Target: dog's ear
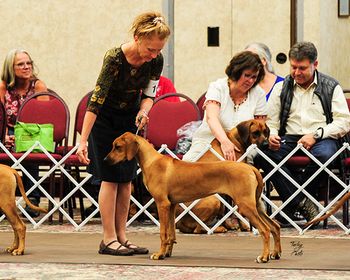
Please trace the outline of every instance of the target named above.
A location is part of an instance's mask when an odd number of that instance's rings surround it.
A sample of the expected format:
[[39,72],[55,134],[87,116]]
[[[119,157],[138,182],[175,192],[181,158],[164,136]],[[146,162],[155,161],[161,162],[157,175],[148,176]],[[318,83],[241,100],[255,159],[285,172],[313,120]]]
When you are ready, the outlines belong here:
[[270,134],[270,130],[267,124],[266,123],[265,121],[266,134],[266,138],[269,138]]
[[250,144],[250,127],[252,124],[254,120],[247,120],[249,121],[244,121],[239,123],[236,127],[239,135],[242,140],[245,147],[248,147]]
[[139,147],[139,145],[137,141],[134,140],[136,139],[125,138],[126,148],[126,157],[128,161],[132,160],[135,156],[138,151]]

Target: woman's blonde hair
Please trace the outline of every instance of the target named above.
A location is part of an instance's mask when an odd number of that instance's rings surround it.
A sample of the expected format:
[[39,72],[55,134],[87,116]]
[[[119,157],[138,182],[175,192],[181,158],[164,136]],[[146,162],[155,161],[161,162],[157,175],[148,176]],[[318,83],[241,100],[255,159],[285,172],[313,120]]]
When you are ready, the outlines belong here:
[[134,34],[132,35],[139,37],[139,38],[150,37],[154,35],[158,36],[158,38],[162,40],[168,38],[171,32],[169,26],[165,22],[164,17],[160,13],[156,12],[146,12],[136,17],[133,23],[130,31]]
[[[1,78],[6,84],[8,88],[13,88],[15,85],[15,77],[14,64],[15,58],[18,53],[24,53],[28,55],[29,59],[33,62],[30,55],[29,54],[26,50],[20,49],[13,49],[8,52],[8,53],[5,58],[3,65],[2,71]],[[35,68],[33,63],[32,74],[33,78],[36,78]]]

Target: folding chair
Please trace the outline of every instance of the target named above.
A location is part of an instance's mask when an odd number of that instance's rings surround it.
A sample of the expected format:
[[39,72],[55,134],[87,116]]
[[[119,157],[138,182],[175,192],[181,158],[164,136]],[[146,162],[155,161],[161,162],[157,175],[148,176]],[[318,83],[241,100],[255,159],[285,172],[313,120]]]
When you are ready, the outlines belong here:
[[[174,151],[178,140],[177,131],[180,127],[189,122],[201,120],[200,112],[197,106],[191,98],[183,94],[179,93],[174,94],[170,93],[161,96],[155,99],[154,104],[148,115],[149,117],[149,121],[145,130],[144,137],[147,139],[158,149],[164,144],[166,144],[168,149]],[[179,96],[181,100],[180,102],[168,102],[164,99],[175,95]]]
[[[17,120],[18,121],[29,123],[40,123],[38,124],[51,123],[54,127],[54,140],[56,149],[61,146],[64,146],[63,150],[67,150],[69,130],[70,113],[68,108],[63,99],[56,94],[51,92],[43,92],[41,93],[37,93],[25,100],[18,113]],[[34,163],[40,166],[49,166],[49,170],[45,170],[50,173],[49,178],[49,195],[39,184],[39,188],[46,195],[49,200],[49,210],[51,210],[54,203],[56,202],[51,198],[54,197],[56,192],[55,185],[55,173],[58,165],[54,163],[62,160],[62,155],[55,152],[49,154],[49,156],[44,153],[28,153],[25,158],[19,162],[18,161],[25,153],[0,153],[0,162],[17,167],[22,163]],[[45,95],[50,97],[48,101],[43,101],[37,100],[37,97]],[[63,184],[60,184],[59,192],[61,193],[63,189]],[[49,216],[49,221],[52,222],[52,215]],[[24,173],[24,167],[20,167]]]
[[6,117],[6,113],[4,105],[1,101],[0,104],[0,142],[3,143],[5,142],[6,130],[6,122],[7,124]]
[[[68,151],[74,148],[77,144],[77,140],[79,135],[81,135],[84,117],[89,99],[92,93],[92,90],[86,94],[82,98],[79,103],[76,110],[74,127],[73,134],[72,146],[68,146]],[[70,171],[71,175],[75,176],[76,179],[79,183],[81,180],[81,172],[86,172],[86,165],[82,164],[79,160],[77,156],[74,151],[65,161],[64,165],[66,169]],[[85,220],[85,211],[83,199],[83,195],[80,190],[78,194],[80,208],[81,220]],[[70,215],[72,216],[72,208],[76,207],[75,204],[75,196],[76,195],[72,196],[73,200],[73,205],[71,205],[71,200],[68,201],[68,207]],[[70,186],[71,182],[68,182]],[[69,191],[71,188],[69,186]]]
[[206,96],[206,92],[204,93],[200,96],[196,102],[197,107],[198,107],[200,112],[201,118],[202,120],[204,117],[204,111],[203,106],[206,99],[205,94]]
[[[318,196],[314,198],[319,201],[324,201],[323,206],[326,207],[330,201],[330,197],[336,196],[338,191],[332,183],[334,180],[332,176],[341,177],[340,175],[345,176],[346,172],[346,158],[341,165],[339,155],[334,161],[327,165],[327,169],[328,169],[334,174],[331,176],[330,174],[324,175],[327,176],[326,181],[321,181],[324,183],[319,190],[317,195]],[[312,160],[306,155],[293,155],[287,160],[286,164],[292,173],[294,178],[304,171],[306,167]],[[281,200],[279,196],[271,194],[273,188],[272,187],[269,180],[267,180],[266,185],[266,197],[271,200]],[[348,224],[348,201],[343,208],[343,224],[346,225]],[[323,223],[323,228],[328,228],[328,221],[326,218]],[[272,213],[271,205],[267,205],[267,213],[270,214]],[[349,161],[349,168],[350,166],[350,159]],[[345,177],[343,177],[345,182]]]
[[[342,159],[341,166],[341,173],[343,181],[344,182],[348,185],[350,182],[350,157],[348,156],[350,152],[348,150],[344,159]],[[343,224],[347,226],[349,225],[349,201],[346,201],[343,206]],[[348,98],[346,99],[349,110],[350,110],[350,98]],[[350,89],[346,89],[345,88],[344,93],[350,93]],[[350,132],[348,136],[348,139],[350,139]]]

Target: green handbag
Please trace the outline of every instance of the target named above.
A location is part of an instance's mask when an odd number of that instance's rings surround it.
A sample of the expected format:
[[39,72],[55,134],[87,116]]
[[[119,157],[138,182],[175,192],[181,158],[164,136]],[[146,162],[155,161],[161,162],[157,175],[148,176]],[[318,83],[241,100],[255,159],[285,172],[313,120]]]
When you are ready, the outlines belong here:
[[[53,129],[54,129],[53,124],[39,124],[31,123],[17,122],[14,127],[15,141],[15,152],[24,152],[28,150],[33,146],[36,141],[39,141],[46,150],[50,152],[54,152]],[[43,152],[38,145],[32,152]]]

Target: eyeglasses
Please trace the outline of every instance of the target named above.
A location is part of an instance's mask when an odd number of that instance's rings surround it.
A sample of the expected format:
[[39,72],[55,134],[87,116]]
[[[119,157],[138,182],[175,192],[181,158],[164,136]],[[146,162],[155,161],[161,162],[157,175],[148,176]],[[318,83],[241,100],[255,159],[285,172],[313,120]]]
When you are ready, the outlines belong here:
[[30,61],[26,62],[22,62],[14,65],[17,67],[21,69],[23,69],[27,66],[26,65],[29,67],[32,67],[33,65],[33,61]]
[[248,80],[253,79],[251,80],[256,80],[258,76],[257,74],[253,74],[243,73],[243,77]]

